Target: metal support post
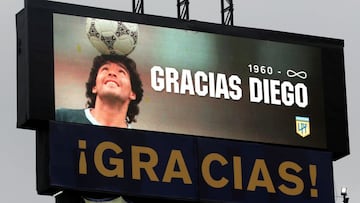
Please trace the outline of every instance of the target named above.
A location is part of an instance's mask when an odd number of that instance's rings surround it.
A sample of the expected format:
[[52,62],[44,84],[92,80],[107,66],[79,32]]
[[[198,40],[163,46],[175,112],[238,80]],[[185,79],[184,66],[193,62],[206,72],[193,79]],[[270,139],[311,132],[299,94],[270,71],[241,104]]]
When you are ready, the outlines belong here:
[[[233,2],[232,0],[221,0],[221,11],[222,17],[221,21],[223,25],[229,25],[233,26],[233,10],[234,10],[233,6]],[[226,1],[227,5],[225,5],[225,1]]]
[[144,0],[133,0],[133,13],[144,14]]
[[187,20],[189,20],[189,0],[177,0],[177,7],[178,19]]

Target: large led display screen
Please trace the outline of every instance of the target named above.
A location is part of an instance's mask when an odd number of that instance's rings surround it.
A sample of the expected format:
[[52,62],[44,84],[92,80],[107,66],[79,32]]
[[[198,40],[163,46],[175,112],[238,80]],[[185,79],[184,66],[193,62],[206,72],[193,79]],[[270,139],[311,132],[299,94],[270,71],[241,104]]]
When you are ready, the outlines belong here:
[[280,202],[334,202],[331,162],[349,154],[343,49],[344,40],[266,30],[220,25],[82,6],[45,1],[34,1],[25,3],[25,8],[17,14],[17,127],[36,130],[37,180],[38,194],[49,195],[69,190],[79,193],[102,193],[125,196],[191,201],[219,201],[226,202],[241,201],[264,202],[276,199]]
[[[17,127],[36,130],[48,128],[48,121],[86,124],[90,129],[95,124],[109,127],[130,128],[135,131],[142,131],[215,138],[318,149],[332,152],[335,160],[349,154],[344,63],[343,50],[344,40],[283,32],[241,27],[220,25],[196,21],[184,21],[178,19],[45,1],[46,2],[32,2],[17,14]],[[97,105],[107,103],[122,108],[97,108]],[[103,75],[99,69],[109,71],[112,79]],[[99,94],[105,89],[117,94]],[[108,98],[106,103],[98,102],[98,99]],[[114,102],[120,98],[125,99],[118,103]],[[117,79],[120,75],[124,76],[122,81]],[[115,91],[124,87],[127,91]],[[102,74],[103,82],[97,80]]]
[[[125,54],[135,62],[143,86],[143,96],[138,105],[140,110],[135,122],[131,122],[131,128],[145,130],[252,141],[322,148],[326,148],[326,137],[324,105],[324,96],[322,80],[322,53],[319,47],[264,40],[245,38],[234,36],[164,27],[135,23],[59,14],[53,15],[54,42],[54,59],[55,109],[81,109],[84,113],[89,106],[86,94],[86,84],[95,58],[103,53],[107,54]],[[87,113],[92,112],[93,107],[88,109]],[[114,84],[107,82],[109,86]]]

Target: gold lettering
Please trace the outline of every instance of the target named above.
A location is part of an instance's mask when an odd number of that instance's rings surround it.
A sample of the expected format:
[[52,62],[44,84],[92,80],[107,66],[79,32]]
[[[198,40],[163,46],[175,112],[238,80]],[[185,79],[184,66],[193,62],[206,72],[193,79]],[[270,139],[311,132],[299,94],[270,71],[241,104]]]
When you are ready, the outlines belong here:
[[[159,180],[154,170],[154,168],[158,163],[158,156],[155,150],[149,147],[137,146],[133,146],[131,147],[132,153],[132,175],[133,179],[137,180],[141,180],[141,172],[140,174],[141,169],[144,169],[148,176],[151,181],[155,181],[158,182]],[[146,154],[149,156],[149,160],[147,162],[141,161],[140,157],[141,155],[142,154]]]
[[78,145],[79,149],[83,149],[80,151],[79,164],[79,174],[83,174],[86,175],[87,173],[87,163],[86,158],[85,151],[82,151],[86,149],[86,140],[78,140]]
[[[168,161],[164,176],[162,181],[165,182],[170,183],[172,178],[180,178],[182,179],[184,184],[192,184],[192,180],[191,179],[186,165],[184,159],[180,150],[172,150]],[[179,169],[179,171],[174,171],[174,169],[177,162]]]
[[103,160],[103,154],[105,150],[111,150],[115,152],[117,154],[121,154],[122,150],[118,145],[112,142],[107,141],[100,143],[96,148],[94,154],[94,161],[96,169],[104,176],[107,177],[116,177],[123,178],[124,176],[124,164],[122,159],[116,158],[109,158],[109,163],[112,165],[117,166],[113,169],[109,169],[105,167]]
[[223,166],[227,164],[228,164],[228,162],[222,155],[215,153],[210,153],[212,154],[208,154],[204,159],[201,166],[202,174],[203,177],[206,183],[210,186],[214,188],[222,188],[228,184],[229,180],[223,177],[222,177],[218,180],[213,179],[210,172],[210,166],[213,161],[218,161]]
[[[249,191],[255,191],[256,187],[265,187],[269,193],[275,193],[275,189],[272,182],[269,172],[266,165],[265,160],[261,159],[256,159],[255,162],[249,181],[249,183],[247,189]],[[261,180],[259,180],[260,172],[262,175],[263,179]]]
[[242,190],[243,188],[242,172],[241,163],[241,157],[234,156],[233,159],[233,165],[234,181],[234,189],[238,189]]
[[280,191],[287,195],[294,196],[298,195],[302,193],[304,189],[304,183],[302,179],[296,175],[290,174],[286,171],[289,169],[293,169],[295,172],[299,173],[302,169],[299,165],[293,162],[289,161],[284,161],[286,162],[281,163],[279,167],[279,173],[280,177],[284,180],[295,184],[295,187],[291,188],[287,186],[284,184],[282,184],[278,187]]

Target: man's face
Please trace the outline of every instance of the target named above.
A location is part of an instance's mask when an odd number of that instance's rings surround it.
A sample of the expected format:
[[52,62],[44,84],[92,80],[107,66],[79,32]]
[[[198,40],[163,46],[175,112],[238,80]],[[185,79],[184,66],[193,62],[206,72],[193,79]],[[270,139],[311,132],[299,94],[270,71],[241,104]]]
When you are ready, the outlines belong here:
[[91,91],[99,97],[108,101],[115,102],[129,102],[136,99],[136,94],[132,91],[130,77],[128,70],[123,66],[125,65],[108,62],[100,67],[97,74],[96,80],[96,84]]

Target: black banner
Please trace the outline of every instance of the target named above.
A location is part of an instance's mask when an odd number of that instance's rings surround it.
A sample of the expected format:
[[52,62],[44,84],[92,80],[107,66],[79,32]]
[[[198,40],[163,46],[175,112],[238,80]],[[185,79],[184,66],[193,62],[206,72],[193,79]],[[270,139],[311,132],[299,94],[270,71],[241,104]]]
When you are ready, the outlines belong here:
[[[195,201],[203,200],[232,202],[236,201],[255,202],[282,202],[334,202],[331,153],[326,152],[236,141],[144,131],[134,131],[130,129],[107,128],[103,127],[51,122],[49,130],[49,188],[57,188],[63,190],[70,190],[107,193],[143,197],[155,197]],[[42,177],[45,173],[37,175]]]

